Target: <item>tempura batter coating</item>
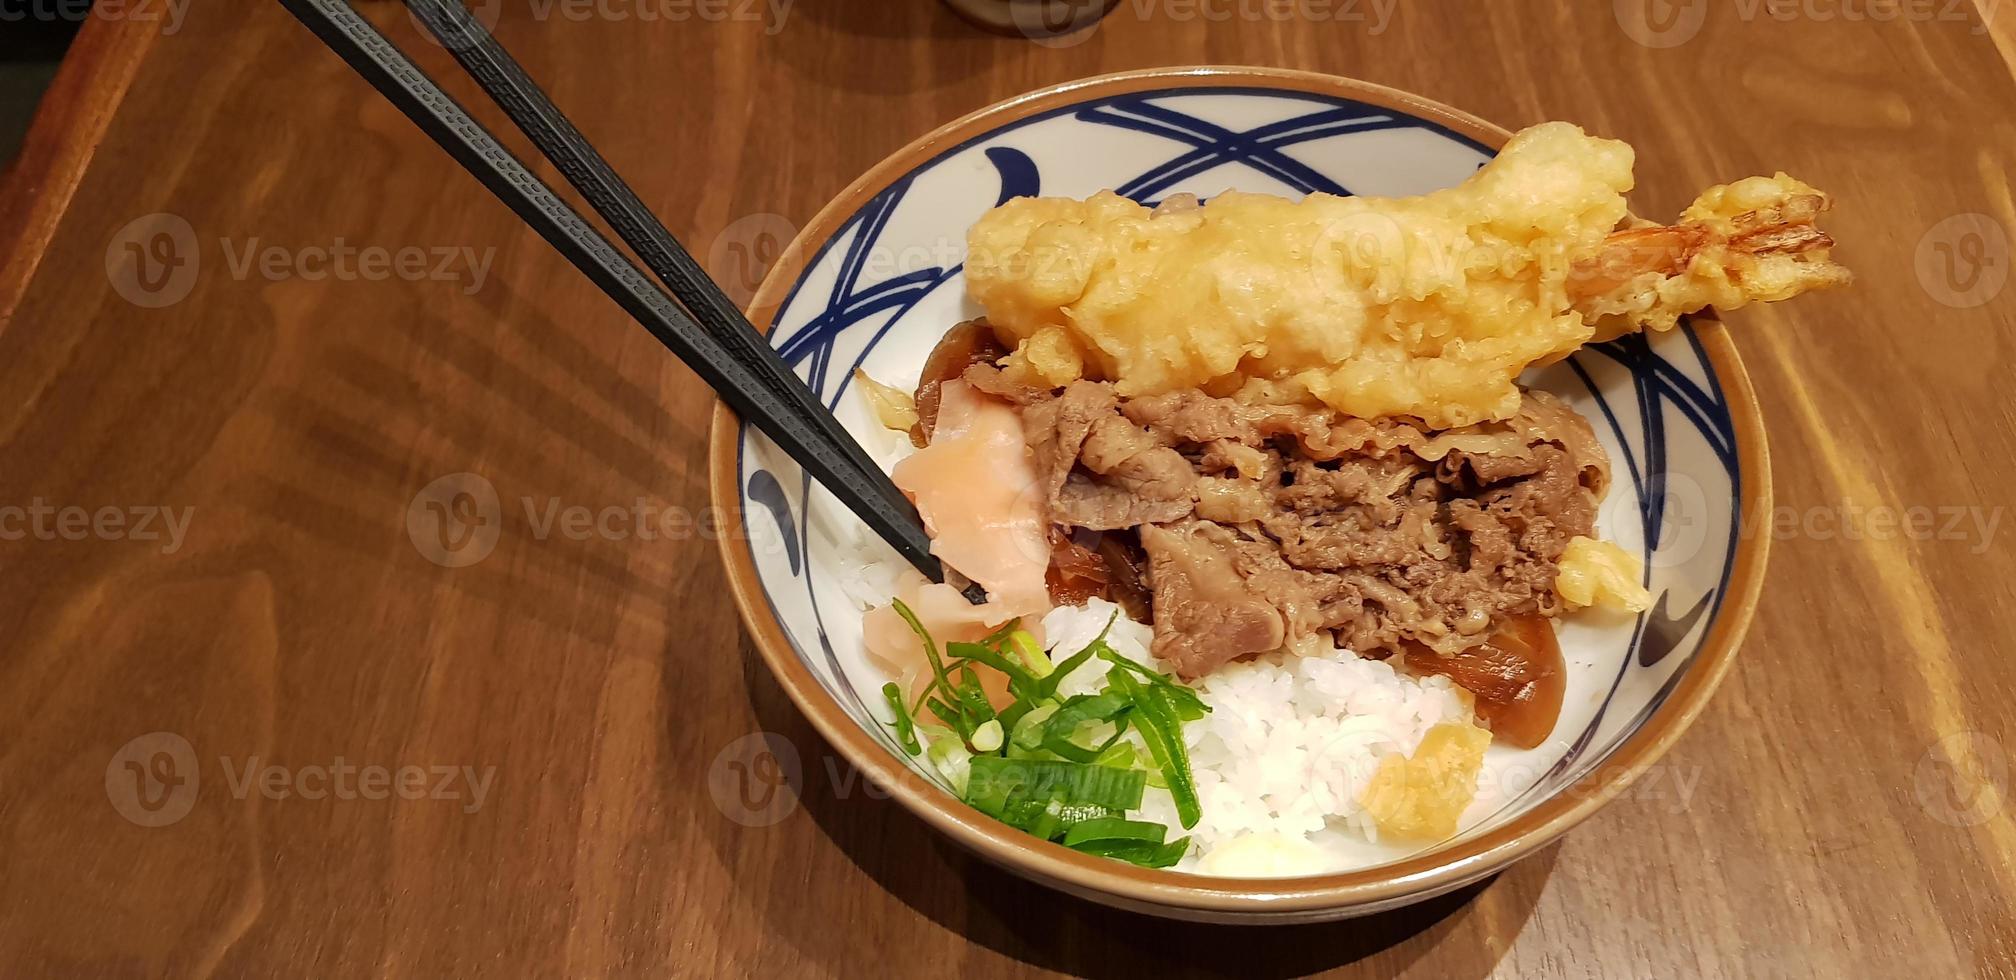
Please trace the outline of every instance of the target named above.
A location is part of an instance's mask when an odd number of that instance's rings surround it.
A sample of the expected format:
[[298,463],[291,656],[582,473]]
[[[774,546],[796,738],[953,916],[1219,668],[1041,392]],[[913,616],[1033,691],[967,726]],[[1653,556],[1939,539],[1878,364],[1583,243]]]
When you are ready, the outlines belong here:
[[[968,287],[1005,343],[1018,346],[1007,367],[1032,382],[1053,387],[1084,377],[1113,381],[1126,397],[1198,387],[1273,400],[1316,399],[1364,419],[1408,414],[1438,429],[1509,417],[1520,403],[1513,379],[1529,365],[1562,356],[1593,339],[1596,314],[1616,314],[1610,334],[1642,325],[1667,326],[1693,302],[1739,305],[1748,298],[1774,299],[1847,278],[1810,236],[1785,263],[1736,262],[1747,243],[1775,247],[1760,223],[1815,214],[1826,202],[1808,187],[1740,183],[1708,192],[1671,236],[1606,252],[1612,231],[1624,220],[1634,154],[1625,143],[1592,137],[1566,123],[1545,123],[1517,134],[1495,159],[1459,186],[1414,198],[1386,199],[1313,195],[1299,201],[1228,191],[1201,207],[1156,212],[1107,192],[1086,200],[1014,199],[984,216],[969,233]],[[1761,270],[1773,273],[1765,282],[1745,278]]]

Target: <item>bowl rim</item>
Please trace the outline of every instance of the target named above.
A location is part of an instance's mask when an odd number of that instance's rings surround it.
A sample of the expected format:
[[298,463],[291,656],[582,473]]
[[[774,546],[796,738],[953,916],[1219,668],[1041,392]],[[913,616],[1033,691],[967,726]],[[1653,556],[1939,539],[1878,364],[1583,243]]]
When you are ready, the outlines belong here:
[[[1140,868],[1046,843],[983,815],[921,780],[890,779],[891,796],[941,833],[1010,870],[1075,891],[1101,893],[1134,904],[1208,913],[1284,915],[1399,903],[1460,887],[1541,849],[1615,798],[1668,751],[1700,713],[1727,673],[1756,608],[1769,548],[1769,536],[1739,532],[1771,507],[1769,454],[1755,391],[1724,325],[1713,318],[1693,319],[1700,344],[1725,393],[1735,430],[1740,489],[1737,503],[1738,541],[1721,610],[1669,698],[1591,772],[1490,831],[1383,865],[1346,872],[1296,878],[1236,879]],[[1091,98],[1155,90],[1234,86],[1341,97],[1411,114],[1492,148],[1500,149],[1511,132],[1468,113],[1387,86],[1312,72],[1252,66],[1198,66],[1127,71],[1053,85],[987,106],[940,127],[886,157],[837,195],[797,235],[749,302],[749,320],[767,333],[781,304],[820,247],[876,193],[939,153],[1015,119]],[[827,741],[864,772],[879,772],[894,759],[859,726],[800,661],[763,591],[746,535],[721,535],[718,541],[735,603],[760,655],[793,702]],[[732,528],[744,522],[739,473],[739,419],[717,399],[709,433],[710,501]]]

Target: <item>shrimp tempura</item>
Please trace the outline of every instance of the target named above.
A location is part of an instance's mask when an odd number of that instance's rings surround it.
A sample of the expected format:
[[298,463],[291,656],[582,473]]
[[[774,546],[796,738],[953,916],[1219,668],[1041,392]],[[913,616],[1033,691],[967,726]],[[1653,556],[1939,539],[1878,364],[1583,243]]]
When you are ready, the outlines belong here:
[[1125,397],[1196,387],[1271,401],[1317,400],[1358,417],[1413,415],[1438,428],[1512,416],[1520,402],[1514,380],[1526,367],[1558,358],[1599,337],[1642,327],[1669,328],[1679,315],[1711,305],[1727,308],[1848,282],[1849,275],[1827,255],[1832,242],[1812,224],[1826,197],[1789,177],[1753,178],[1710,190],[1673,226],[1614,231],[1624,221],[1633,161],[1631,148],[1557,121],[1518,133],[1497,157],[1459,185],[1424,196],[1389,199],[1314,194],[1301,201],[1230,191],[1201,206],[1148,208],[1106,192],[1087,200],[1014,199],[982,217],[969,234],[968,287],[1003,341],[1016,348],[1007,366],[1024,381],[1052,387],[1083,377],[1112,381]]

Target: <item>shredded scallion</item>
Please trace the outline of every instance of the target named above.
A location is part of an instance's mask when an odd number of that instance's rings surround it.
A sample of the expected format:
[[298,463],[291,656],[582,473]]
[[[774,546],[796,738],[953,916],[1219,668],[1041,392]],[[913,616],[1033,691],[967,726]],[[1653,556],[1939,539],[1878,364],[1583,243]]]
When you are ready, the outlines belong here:
[[[894,608],[921,640],[931,673],[908,707],[896,683],[883,686],[898,744],[913,756],[922,753],[968,804],[1028,833],[1081,851],[1150,867],[1172,866],[1187,852],[1189,837],[1166,842],[1167,826],[1125,817],[1138,808],[1147,785],[1169,790],[1184,828],[1200,820],[1201,810],[1181,728],[1210,710],[1191,689],[1116,652],[1105,640],[1114,620],[1094,640],[1069,656],[1057,660],[1015,621],[1004,624],[979,643],[948,642],[942,650],[908,607],[897,601]],[[1103,688],[1092,694],[1059,695],[1061,684],[1076,670],[1096,658],[1109,663]],[[988,668],[1004,676],[1010,703],[998,708],[979,670]],[[919,723],[926,709],[946,727]]]

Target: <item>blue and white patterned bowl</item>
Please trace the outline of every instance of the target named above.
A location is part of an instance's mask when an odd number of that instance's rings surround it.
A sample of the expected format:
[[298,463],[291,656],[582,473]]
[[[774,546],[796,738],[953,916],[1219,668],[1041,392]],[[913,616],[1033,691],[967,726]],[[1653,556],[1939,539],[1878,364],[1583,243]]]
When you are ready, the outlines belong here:
[[[1698,712],[1729,665],[1760,588],[1766,539],[1739,534],[1739,515],[1768,509],[1764,439],[1749,385],[1719,322],[1698,321],[1664,334],[1597,345],[1524,380],[1562,396],[1590,419],[1613,460],[1614,483],[1599,520],[1604,535],[1643,555],[1656,606],[1638,618],[1577,616],[1561,630],[1572,677],[1555,739],[1530,753],[1493,747],[1490,782],[1457,838],[1388,864],[1344,874],[1252,881],[1143,870],[1040,842],[967,809],[928,772],[908,767],[871,708],[883,678],[861,653],[861,613],[839,582],[869,533],[771,442],[719,409],[712,434],[713,497],[745,533],[724,537],[723,553],[744,619],[777,678],[821,732],[857,766],[879,777],[901,803],[969,847],[1023,875],[1102,902],[1161,914],[1222,921],[1309,921],[1376,912],[1446,892],[1492,873],[1570,829],[1651,766]],[[1476,170],[1509,134],[1481,120],[1400,92],[1329,76],[1249,68],[1201,68],[1108,76],[1041,91],[982,110],[910,145],[871,171],[816,217],[759,289],[751,314],[805,379],[866,443],[885,437],[849,386],[856,367],[883,381],[913,381],[929,348],[949,325],[979,314],[964,292],[962,264],[966,229],[986,210],[1016,195],[1086,196],[1108,187],[1143,201],[1226,190],[1411,196],[1454,184]]]

